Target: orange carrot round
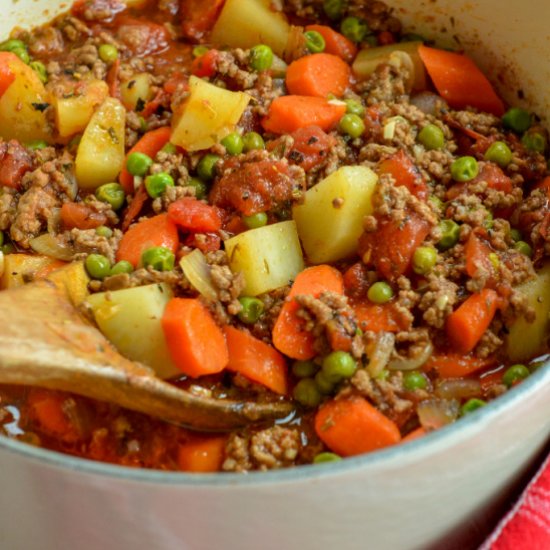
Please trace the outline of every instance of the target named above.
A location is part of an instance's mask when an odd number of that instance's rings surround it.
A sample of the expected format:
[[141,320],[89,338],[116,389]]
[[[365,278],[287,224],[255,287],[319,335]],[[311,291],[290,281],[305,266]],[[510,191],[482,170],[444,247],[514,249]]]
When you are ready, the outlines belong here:
[[322,292],[329,291],[342,294],[344,290],[342,274],[337,270],[329,265],[319,265],[307,269],[301,272],[296,278],[286,301],[282,308],[273,330],[272,337],[274,345],[279,351],[292,358],[302,360],[308,360],[315,356],[314,343],[314,337],[311,332],[306,331],[303,326],[305,321],[296,315],[300,305],[292,297],[303,294],[318,297]]
[[475,372],[495,364],[494,358],[488,358],[484,359],[472,356],[455,353],[448,353],[444,354],[435,354],[430,357],[427,362],[423,365],[422,369],[426,372],[433,369],[437,371],[439,377],[444,378],[459,378],[467,376]]
[[174,223],[169,219],[167,214],[161,214],[138,223],[129,229],[123,236],[120,242],[116,257],[117,261],[125,260],[129,262],[136,268],[140,263],[142,253],[146,250],[153,247],[164,247],[176,253],[179,242],[178,232]]
[[325,53],[336,55],[348,63],[351,63],[357,54],[357,48],[355,44],[343,35],[334,30],[328,26],[314,24],[316,25],[308,25],[305,30],[308,31],[316,31],[322,36],[325,41]]
[[338,56],[326,53],[319,53],[305,56],[293,62],[287,67],[286,84],[290,94],[326,98],[331,94],[341,97],[349,85],[351,77],[351,67]]
[[254,337],[248,332],[228,326],[224,329],[229,355],[228,370],[237,372],[253,381],[263,385],[275,392],[285,396],[288,392],[288,370],[285,358],[271,346]]
[[328,132],[336,126],[346,111],[346,105],[342,103],[334,103],[320,97],[313,97],[294,95],[289,95],[276,98],[272,103],[267,116],[263,119],[262,124],[265,130],[277,134],[291,133],[305,126],[315,125]]
[[167,305],[162,320],[163,330],[170,355],[176,367],[189,376],[196,377],[220,372],[228,365],[228,350],[223,333],[206,307],[197,299],[172,298]]
[[220,471],[224,457],[224,452],[227,439],[225,436],[213,437],[196,438],[178,446],[178,465],[182,471],[201,473],[210,473]]
[[361,396],[351,396],[341,399],[334,399],[321,406],[315,417],[315,429],[318,436],[330,450],[342,456],[353,456],[377,450],[398,443],[401,439],[400,431],[396,424],[380,412]]
[[473,294],[456,310],[447,318],[446,327],[447,335],[453,347],[458,351],[466,354],[473,350],[489,326],[496,312],[498,303],[498,295],[494,290],[485,288],[481,292]]

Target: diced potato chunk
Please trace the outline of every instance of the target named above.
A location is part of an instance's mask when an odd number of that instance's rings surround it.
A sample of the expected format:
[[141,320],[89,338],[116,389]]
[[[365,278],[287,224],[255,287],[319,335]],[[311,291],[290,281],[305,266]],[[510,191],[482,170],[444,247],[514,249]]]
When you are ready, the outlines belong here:
[[516,289],[526,295],[529,305],[535,309],[536,318],[533,323],[529,323],[523,318],[516,320],[509,328],[509,332],[506,342],[508,359],[513,362],[525,361],[533,358],[547,349],[547,343],[550,327],[550,264],[546,264],[538,273],[536,279],[527,282]]
[[153,368],[157,375],[162,378],[169,378],[181,373],[173,364],[164,337],[161,321],[166,305],[173,295],[169,285],[162,283],[104,293],[93,294],[89,296],[86,302],[91,306],[96,322],[102,332],[121,354],[129,359],[140,362]]
[[56,112],[56,125],[60,138],[69,137],[81,132],[85,129],[93,115],[95,109],[98,105],[102,104],[109,94],[108,85],[102,81],[95,80],[84,86],[83,90],[74,92],[66,96],[54,98],[53,102]]
[[81,188],[92,190],[103,184],[115,181],[123,166],[125,155],[125,122],[126,112],[119,100],[108,97],[92,117],[82,137],[76,156],[75,167],[77,182]]
[[47,256],[39,255],[15,254],[4,255],[4,271],[0,280],[0,289],[9,289],[19,287],[32,280],[36,273],[57,261]]
[[289,24],[285,16],[280,12],[274,11],[271,6],[271,0],[227,0],[221,13],[212,31],[210,38],[211,42],[221,47],[225,46],[245,48],[250,48],[259,44],[268,44],[277,55],[282,56],[286,46],[290,30]]
[[145,103],[152,98],[151,75],[147,73],[140,73],[133,76],[121,85],[121,93],[122,101],[125,107],[130,110],[135,110],[139,102]]
[[27,143],[36,140],[42,140],[51,141],[52,136],[45,112],[49,105],[50,99],[36,72],[23,62],[16,55],[6,52],[1,52],[0,64],[3,73],[11,74],[16,77],[0,98],[0,137],[7,139],[17,139],[23,143]]
[[372,197],[377,181],[377,175],[365,166],[347,166],[339,169],[306,192],[305,201],[302,205],[295,206],[292,212],[308,261],[317,264],[336,261],[349,257],[356,252],[358,239],[362,232],[362,219],[372,212]]
[[171,139],[172,143],[181,147],[188,151],[199,151],[209,148],[217,143],[227,135],[234,131],[236,125],[239,121],[251,98],[247,93],[229,91],[213,85],[199,78],[192,76],[189,81],[190,95],[184,105],[181,113],[176,118]]
[[233,272],[242,272],[246,280],[245,295],[255,296],[284,286],[294,279],[297,274],[304,269],[302,253],[294,221],[287,221],[247,231],[224,242],[229,261],[229,265]]
[[395,56],[395,52],[404,52],[409,55],[412,62],[413,74],[411,76],[411,83],[413,91],[421,91],[426,90],[427,86],[426,71],[423,63],[418,53],[418,47],[423,44],[418,40],[413,42],[403,42],[380,47],[366,48],[360,51],[355,60],[352,67],[354,73],[359,79],[364,80],[374,73],[376,69],[380,64],[389,62],[394,54],[394,61],[399,63],[399,58]]
[[59,286],[65,288],[72,303],[76,306],[80,305],[86,298],[89,295],[88,286],[90,279],[82,262],[72,262],[67,265],[51,273],[47,278]]

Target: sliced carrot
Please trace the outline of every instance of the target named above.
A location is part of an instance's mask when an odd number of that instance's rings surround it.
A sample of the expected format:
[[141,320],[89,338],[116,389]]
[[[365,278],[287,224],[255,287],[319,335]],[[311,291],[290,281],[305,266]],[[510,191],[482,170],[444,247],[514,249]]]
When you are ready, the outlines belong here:
[[262,124],[265,130],[277,134],[291,133],[305,126],[316,125],[325,131],[329,131],[335,127],[347,110],[345,104],[330,102],[324,98],[293,95],[289,95],[276,98],[272,103],[267,116],[263,119]]
[[318,436],[330,450],[342,456],[351,456],[369,452],[399,443],[401,439],[400,431],[396,424],[384,415],[366,400],[359,396],[352,396],[341,399],[334,399],[321,406],[315,417],[315,429]]
[[498,304],[498,295],[494,290],[485,288],[481,292],[473,294],[464,302],[460,305],[458,309],[448,316],[446,324],[446,333],[451,343],[456,350],[464,353],[468,353],[473,350],[489,326],[496,312]]
[[338,56],[326,53],[319,53],[305,56],[291,63],[288,67],[286,77],[286,85],[290,94],[326,98],[331,94],[341,97],[350,84],[351,74],[351,67]]
[[14,72],[11,70],[10,65],[11,62],[20,62],[20,60],[15,54],[8,52],[0,52],[0,98],[3,95],[14,81],[16,77]]
[[431,229],[430,223],[411,210],[402,221],[398,221],[386,218],[379,219],[377,229],[372,232],[364,233],[359,240],[359,254],[367,265],[374,265],[377,269],[386,279],[393,281],[408,271],[415,251],[429,234]]
[[65,229],[71,229],[76,228],[84,230],[89,229],[94,229],[103,225],[107,222],[107,218],[103,213],[99,213],[83,203],[67,202],[62,205],[60,212],[60,219],[62,224]]
[[388,174],[392,176],[397,186],[405,186],[411,193],[411,194],[422,200],[427,200],[429,193],[429,189],[420,172],[412,160],[403,150],[399,151],[387,159],[381,162],[378,168],[379,175]]
[[206,2],[203,0],[180,0],[180,12],[182,15],[182,30],[184,37],[194,40],[200,40],[212,29],[226,0],[210,0]]
[[325,53],[336,55],[348,63],[351,63],[357,54],[358,50],[355,44],[343,35],[332,29],[331,27],[323,25],[308,25],[305,30],[318,32],[323,38],[325,42]]
[[126,209],[124,213],[122,224],[122,231],[125,232],[134,220],[139,215],[145,204],[149,198],[147,191],[144,185],[141,185],[136,191],[129,205]]
[[178,232],[174,223],[169,219],[167,214],[161,214],[140,222],[129,229],[123,236],[120,242],[117,254],[117,261],[125,260],[129,262],[136,268],[140,263],[142,253],[149,248],[156,247],[164,247],[176,253],[179,242]]
[[59,438],[66,442],[75,442],[80,438],[77,429],[64,412],[63,407],[67,396],[48,390],[33,388],[29,394],[28,401],[31,417],[39,424],[41,429],[48,435],[54,437]]
[[225,447],[227,439],[224,435],[219,437],[211,437],[197,438],[178,446],[178,465],[182,471],[201,473],[210,473],[220,471],[223,462]]
[[351,304],[355,313],[358,324],[358,328],[364,332],[369,331],[376,332],[389,332],[396,333],[409,328],[403,321],[394,304],[390,303],[379,305],[366,301],[361,302],[355,302]]
[[172,298],[167,305],[162,320],[163,330],[170,355],[176,367],[189,376],[196,377],[221,372],[228,364],[228,350],[223,333],[206,307],[197,299]]
[[498,96],[487,78],[470,58],[465,55],[433,48],[422,45],[417,50],[439,94],[455,109],[463,109],[469,106],[500,116],[504,113],[504,103]]
[[263,385],[279,394],[284,395],[288,394],[288,370],[285,358],[271,346],[256,338],[246,331],[227,326],[224,329],[229,355],[228,370],[234,371],[255,382]]
[[427,434],[426,430],[422,427],[420,427],[412,431],[406,436],[402,439],[402,443],[403,443],[415,440],[423,437]]
[[301,272],[296,278],[286,301],[282,308],[274,327],[272,337],[274,346],[284,354],[294,359],[307,360],[315,356],[314,343],[314,335],[304,329],[304,320],[297,316],[299,305],[293,298],[298,295],[309,295],[317,297],[324,292],[329,291],[340,294],[344,291],[342,275],[339,271],[329,265],[319,265],[307,269]]
[[422,370],[426,371],[435,370],[441,378],[459,378],[468,376],[475,372],[488,367],[495,363],[495,359],[491,357],[485,359],[473,356],[450,352],[443,354],[433,354],[423,366]]
[[174,223],[183,229],[196,233],[209,232],[216,232],[221,228],[222,222],[219,212],[216,208],[191,197],[184,197],[171,204],[168,208],[168,216]]
[[476,235],[473,230],[470,234],[466,243],[464,251],[466,263],[466,271],[469,277],[474,278],[480,269],[492,275],[494,273],[495,269],[490,259],[491,248]]
[[159,151],[169,142],[172,130],[168,127],[161,127],[144,134],[141,138],[128,153],[125,160],[124,165],[119,177],[119,181],[127,195],[134,193],[134,178],[129,172],[126,167],[126,163],[129,155],[135,152],[143,153],[154,159]]

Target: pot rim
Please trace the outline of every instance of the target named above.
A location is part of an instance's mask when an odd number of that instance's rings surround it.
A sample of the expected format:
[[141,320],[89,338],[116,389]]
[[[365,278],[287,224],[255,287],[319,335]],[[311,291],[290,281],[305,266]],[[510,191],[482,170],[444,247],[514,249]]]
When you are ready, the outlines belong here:
[[34,446],[0,435],[0,451],[7,451],[18,456],[56,468],[79,473],[95,475],[132,482],[224,488],[231,486],[242,486],[276,484],[283,482],[303,481],[353,473],[359,470],[379,467],[382,463],[386,467],[403,466],[421,460],[425,460],[437,453],[481,432],[491,428],[492,420],[512,409],[519,403],[543,391],[544,386],[550,386],[550,358],[546,356],[544,364],[519,385],[488,404],[456,422],[432,432],[419,439],[377,451],[322,465],[307,465],[263,472],[256,471],[245,474],[241,473],[219,473],[197,474],[182,472],[170,472],[123,466],[81,458]]

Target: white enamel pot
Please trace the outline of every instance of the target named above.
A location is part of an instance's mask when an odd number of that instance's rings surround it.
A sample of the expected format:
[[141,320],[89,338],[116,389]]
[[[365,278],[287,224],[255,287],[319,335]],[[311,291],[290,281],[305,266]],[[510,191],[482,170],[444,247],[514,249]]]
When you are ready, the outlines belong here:
[[[134,470],[76,459],[0,438],[0,548],[7,550],[350,550],[468,549],[476,546],[521,480],[542,454],[550,435],[550,366],[546,366],[505,396],[454,425],[416,441],[390,449],[328,465],[246,475],[192,475]],[[409,28],[452,42],[455,35],[497,83],[506,99],[517,104],[518,99],[544,117],[550,110],[550,57],[547,53],[550,39],[546,23],[550,20],[550,4],[536,0],[512,1],[405,0],[389,2]],[[3,0],[0,36],[6,36],[12,26],[36,24],[54,15],[64,3],[57,0]]]

